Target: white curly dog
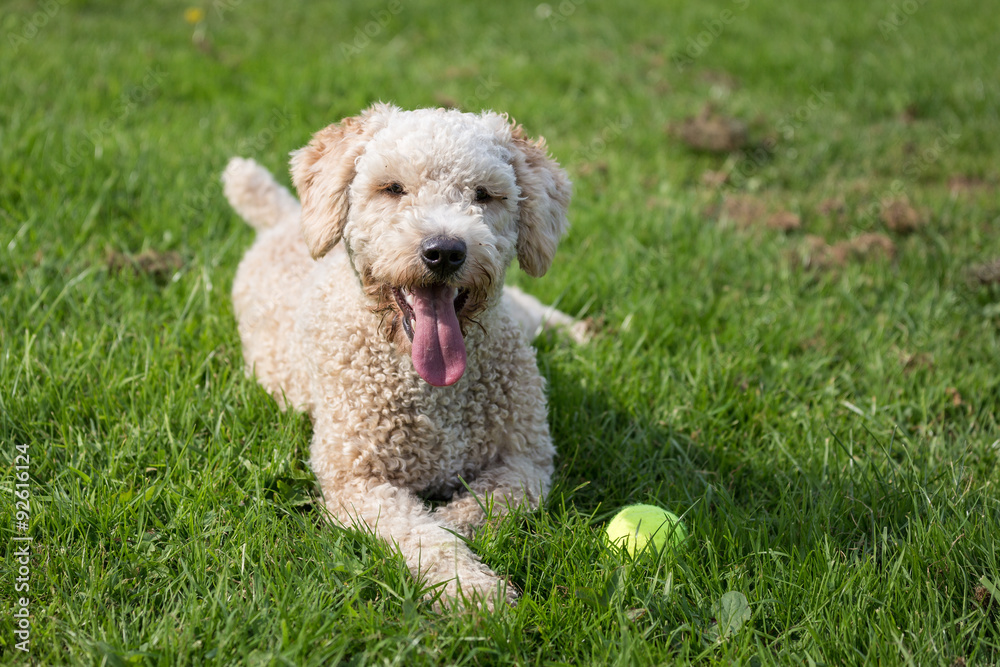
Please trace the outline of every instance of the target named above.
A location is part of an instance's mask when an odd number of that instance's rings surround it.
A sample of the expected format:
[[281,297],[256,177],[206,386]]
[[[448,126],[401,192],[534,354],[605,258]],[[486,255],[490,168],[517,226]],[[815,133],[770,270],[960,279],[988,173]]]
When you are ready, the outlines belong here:
[[[533,142],[504,115],[436,109],[405,111],[381,103],[316,133],[308,145],[292,154],[291,170],[301,203],[252,160],[233,158],[222,177],[228,201],[259,233],[234,277],[233,298],[247,367],[280,404],[308,411],[314,426],[310,458],[329,512],[343,524],[365,526],[399,549],[413,575],[444,586],[442,600],[460,599],[492,608],[498,600],[515,600],[515,588],[484,565],[461,540],[486,519],[485,507],[498,514],[517,506],[537,507],[549,487],[555,452],[549,432],[544,384],[528,341],[543,325],[564,328],[578,341],[586,336],[584,325],[519,291],[503,287],[506,270],[514,258],[530,276],[546,273],[565,228],[571,187],[565,173],[547,155],[543,140]],[[450,499],[431,511],[427,499]]]

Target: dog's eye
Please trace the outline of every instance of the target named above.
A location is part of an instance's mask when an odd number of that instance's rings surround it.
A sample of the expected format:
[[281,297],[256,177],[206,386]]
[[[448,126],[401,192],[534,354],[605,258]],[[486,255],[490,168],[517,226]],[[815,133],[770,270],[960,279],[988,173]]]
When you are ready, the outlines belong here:
[[485,187],[480,186],[476,188],[475,193],[475,198],[476,202],[485,202],[493,198]]
[[393,182],[381,188],[383,191],[390,194],[399,196],[407,193],[401,184],[397,182]]

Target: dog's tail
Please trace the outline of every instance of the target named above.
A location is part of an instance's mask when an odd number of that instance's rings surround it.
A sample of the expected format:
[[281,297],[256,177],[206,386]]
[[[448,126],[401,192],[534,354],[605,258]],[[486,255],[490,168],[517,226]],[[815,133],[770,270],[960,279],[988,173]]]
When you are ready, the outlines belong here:
[[233,157],[222,174],[225,195],[232,207],[255,229],[261,230],[274,226],[287,217],[293,216],[297,219],[300,212],[300,205],[297,199],[284,187],[277,183],[269,171],[251,159]]

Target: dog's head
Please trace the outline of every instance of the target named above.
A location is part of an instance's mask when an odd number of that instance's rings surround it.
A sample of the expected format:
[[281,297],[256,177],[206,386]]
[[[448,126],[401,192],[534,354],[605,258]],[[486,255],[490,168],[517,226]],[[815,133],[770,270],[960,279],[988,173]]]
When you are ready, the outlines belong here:
[[374,310],[388,314],[387,335],[404,348],[409,344],[415,369],[428,383],[448,386],[462,377],[466,362],[464,328],[499,298],[506,270],[516,255],[521,268],[534,277],[546,273],[565,228],[571,185],[564,171],[547,156],[543,140],[533,142],[505,116],[493,113],[473,114],[437,109],[406,111],[380,104],[318,132],[306,147],[292,154],[292,175],[302,203],[302,231],[314,259],[323,256],[342,240]]

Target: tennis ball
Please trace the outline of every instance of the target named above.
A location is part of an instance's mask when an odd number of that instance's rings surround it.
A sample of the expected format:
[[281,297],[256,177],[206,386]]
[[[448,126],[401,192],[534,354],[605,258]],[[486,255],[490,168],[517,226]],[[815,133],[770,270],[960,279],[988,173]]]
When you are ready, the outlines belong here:
[[682,544],[687,535],[679,516],[655,506],[640,504],[624,507],[606,526],[606,535],[608,542],[626,550],[633,557],[642,552],[651,544],[660,552],[667,546],[676,547]]

